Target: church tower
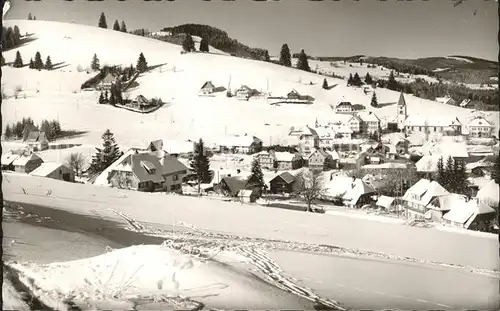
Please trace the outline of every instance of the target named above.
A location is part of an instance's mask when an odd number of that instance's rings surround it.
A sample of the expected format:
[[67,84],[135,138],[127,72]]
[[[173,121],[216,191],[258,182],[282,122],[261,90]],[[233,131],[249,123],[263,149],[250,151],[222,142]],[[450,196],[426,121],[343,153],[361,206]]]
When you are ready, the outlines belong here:
[[404,98],[403,91],[402,93],[401,91],[399,100],[397,104],[397,118],[398,128],[400,129],[404,129],[404,123],[408,116],[407,111],[407,105]]

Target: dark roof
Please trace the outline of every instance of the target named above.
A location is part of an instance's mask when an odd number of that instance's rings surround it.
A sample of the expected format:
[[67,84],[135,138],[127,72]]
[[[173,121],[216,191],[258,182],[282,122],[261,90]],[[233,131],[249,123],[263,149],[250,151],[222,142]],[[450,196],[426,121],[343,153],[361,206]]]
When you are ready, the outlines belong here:
[[404,98],[403,92],[401,92],[400,95],[400,97],[398,101],[398,105],[406,106],[406,102]]
[[170,155],[166,155],[163,160],[163,169],[162,173],[163,175],[170,174],[178,172],[187,171],[188,169],[186,166],[175,157]]
[[293,183],[295,181],[295,177],[291,174],[289,172],[285,172],[273,178],[270,182],[273,182],[275,179],[280,178],[286,183],[289,184]]
[[[187,168],[179,161],[175,157],[168,155],[164,156],[161,160],[156,152],[151,152],[149,153],[140,153],[131,155],[132,171],[141,182],[147,181],[160,182],[164,181],[163,175],[172,174],[178,172],[187,171]],[[163,162],[163,165],[160,163]]]
[[208,82],[205,82],[201,88],[201,89],[210,88],[215,88],[215,86],[213,85],[211,81],[206,81]]
[[27,132],[38,131],[38,128],[33,124],[30,123],[26,124],[23,130],[23,132]]
[[245,188],[247,184],[247,180],[243,178],[235,176],[233,177],[226,177],[222,178],[221,183],[225,183],[226,184],[231,195],[237,195],[239,191]]
[[37,130],[35,131],[33,131],[29,132],[27,137],[25,141],[28,142],[38,142],[43,140],[46,138],[45,133],[46,132],[41,132]]

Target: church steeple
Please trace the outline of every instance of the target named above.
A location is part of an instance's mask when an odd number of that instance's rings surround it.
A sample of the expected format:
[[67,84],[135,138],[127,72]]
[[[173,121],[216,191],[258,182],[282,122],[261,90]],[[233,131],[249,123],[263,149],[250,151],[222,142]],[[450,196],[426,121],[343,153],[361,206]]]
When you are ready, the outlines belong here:
[[407,105],[402,91],[400,94],[400,96],[397,105],[397,117],[398,127],[399,129],[403,129],[404,127],[404,123],[408,116],[407,111]]

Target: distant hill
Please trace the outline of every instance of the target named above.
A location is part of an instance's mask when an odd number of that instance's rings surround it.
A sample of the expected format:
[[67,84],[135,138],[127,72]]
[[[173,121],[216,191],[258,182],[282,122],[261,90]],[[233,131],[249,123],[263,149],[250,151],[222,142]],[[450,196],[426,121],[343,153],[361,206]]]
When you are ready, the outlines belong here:
[[429,75],[428,76],[442,79],[457,83],[472,84],[484,84],[495,83],[491,78],[498,76],[499,67],[497,62],[466,56],[455,55],[446,57],[432,57],[413,59],[407,59],[383,57],[375,57],[356,55],[357,56],[339,57],[315,57],[315,59],[326,61],[345,61],[370,63],[386,67],[401,73]]
[[[220,29],[211,26],[198,24],[184,24],[173,27],[165,27],[162,31],[171,33],[172,43],[179,44],[179,36],[183,34],[190,34],[190,35],[208,39],[210,45],[217,49],[238,57],[260,60],[269,60],[269,55],[267,50],[259,48],[251,48],[241,43],[234,39],[230,38],[226,32]],[[169,36],[164,37],[165,41],[169,41]]]

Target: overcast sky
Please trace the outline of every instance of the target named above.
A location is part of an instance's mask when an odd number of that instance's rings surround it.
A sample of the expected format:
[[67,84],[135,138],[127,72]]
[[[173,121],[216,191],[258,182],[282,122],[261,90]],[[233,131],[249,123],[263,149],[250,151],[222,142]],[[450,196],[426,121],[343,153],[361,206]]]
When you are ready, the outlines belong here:
[[270,55],[278,55],[282,43],[288,43],[293,53],[303,48],[308,55],[323,56],[346,56],[360,54],[376,56],[411,58],[460,54],[498,61],[498,3],[493,0],[466,0],[455,8],[453,0],[440,0],[388,1],[370,0],[354,1],[350,0],[314,2],[303,0],[288,0],[261,2],[246,0],[237,0],[233,2],[214,0],[207,2],[200,0],[153,1],[133,0],[108,0],[100,1],[76,0],[71,2],[62,0],[43,0],[39,1],[11,0],[13,5],[6,19],[25,19],[30,12],[40,20],[72,22],[96,26],[100,13],[104,11],[110,28],[115,19],[124,20],[128,29],[144,28],[155,31],[165,27],[188,23],[206,24],[223,29],[232,37],[249,46],[269,49]]

